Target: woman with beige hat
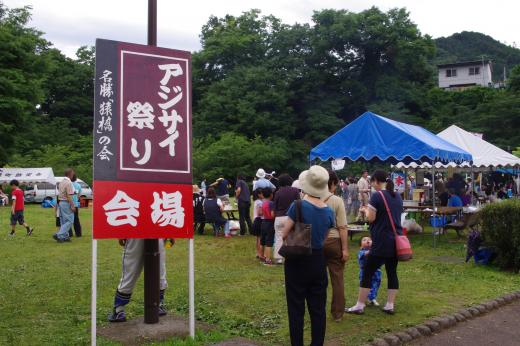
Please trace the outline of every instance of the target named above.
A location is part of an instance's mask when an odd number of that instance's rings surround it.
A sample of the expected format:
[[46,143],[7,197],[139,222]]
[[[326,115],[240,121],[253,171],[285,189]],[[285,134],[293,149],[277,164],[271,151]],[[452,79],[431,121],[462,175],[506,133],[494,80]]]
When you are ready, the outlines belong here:
[[[303,334],[305,307],[306,301],[311,321],[311,333],[312,337],[311,346],[323,345],[326,327],[326,300],[328,280],[326,269],[326,264],[323,247],[330,228],[335,227],[335,214],[321,199],[329,194],[328,187],[329,174],[325,168],[318,166],[313,166],[308,170],[302,172],[299,177],[300,187],[306,195],[301,202],[301,211],[304,223],[312,225],[312,255],[286,259],[284,264],[285,272],[285,281],[291,345],[303,345]],[[288,218],[283,229],[284,240],[293,228],[296,219],[296,204],[300,202],[293,202],[287,213]]]

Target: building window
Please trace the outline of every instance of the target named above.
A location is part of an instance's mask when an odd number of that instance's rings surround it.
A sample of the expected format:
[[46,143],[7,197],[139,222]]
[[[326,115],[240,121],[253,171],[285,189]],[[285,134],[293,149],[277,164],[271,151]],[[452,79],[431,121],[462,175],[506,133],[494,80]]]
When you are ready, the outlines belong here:
[[455,69],[447,69],[446,72],[446,77],[456,77],[457,75],[457,70]]
[[480,67],[470,67],[469,70],[469,75],[479,75],[480,73]]

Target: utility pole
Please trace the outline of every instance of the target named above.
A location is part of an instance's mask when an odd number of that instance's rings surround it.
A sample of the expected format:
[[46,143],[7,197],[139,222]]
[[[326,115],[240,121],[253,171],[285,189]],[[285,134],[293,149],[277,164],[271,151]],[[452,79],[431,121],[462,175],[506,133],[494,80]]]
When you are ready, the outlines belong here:
[[[158,239],[145,239],[144,243],[144,322],[147,324],[154,324],[159,322],[159,313],[160,291],[159,283],[160,275],[160,259]],[[150,46],[157,46],[157,0],[148,0],[148,40],[147,44]]]

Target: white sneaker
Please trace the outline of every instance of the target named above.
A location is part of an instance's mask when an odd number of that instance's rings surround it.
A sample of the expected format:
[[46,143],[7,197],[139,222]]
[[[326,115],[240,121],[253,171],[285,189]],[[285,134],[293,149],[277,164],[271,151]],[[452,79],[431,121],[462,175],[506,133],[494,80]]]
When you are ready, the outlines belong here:
[[378,307],[381,305],[376,301],[378,300],[373,299],[375,300],[369,300],[369,304],[374,306]]

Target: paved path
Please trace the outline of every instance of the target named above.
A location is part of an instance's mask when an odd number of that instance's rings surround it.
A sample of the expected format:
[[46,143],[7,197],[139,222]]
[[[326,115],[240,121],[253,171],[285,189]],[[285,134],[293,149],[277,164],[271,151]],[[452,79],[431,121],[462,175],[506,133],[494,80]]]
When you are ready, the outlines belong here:
[[433,336],[422,338],[408,344],[410,346],[467,346],[494,345],[507,346],[520,345],[520,301],[516,301],[484,315],[462,323],[457,323],[454,327],[444,330]]

